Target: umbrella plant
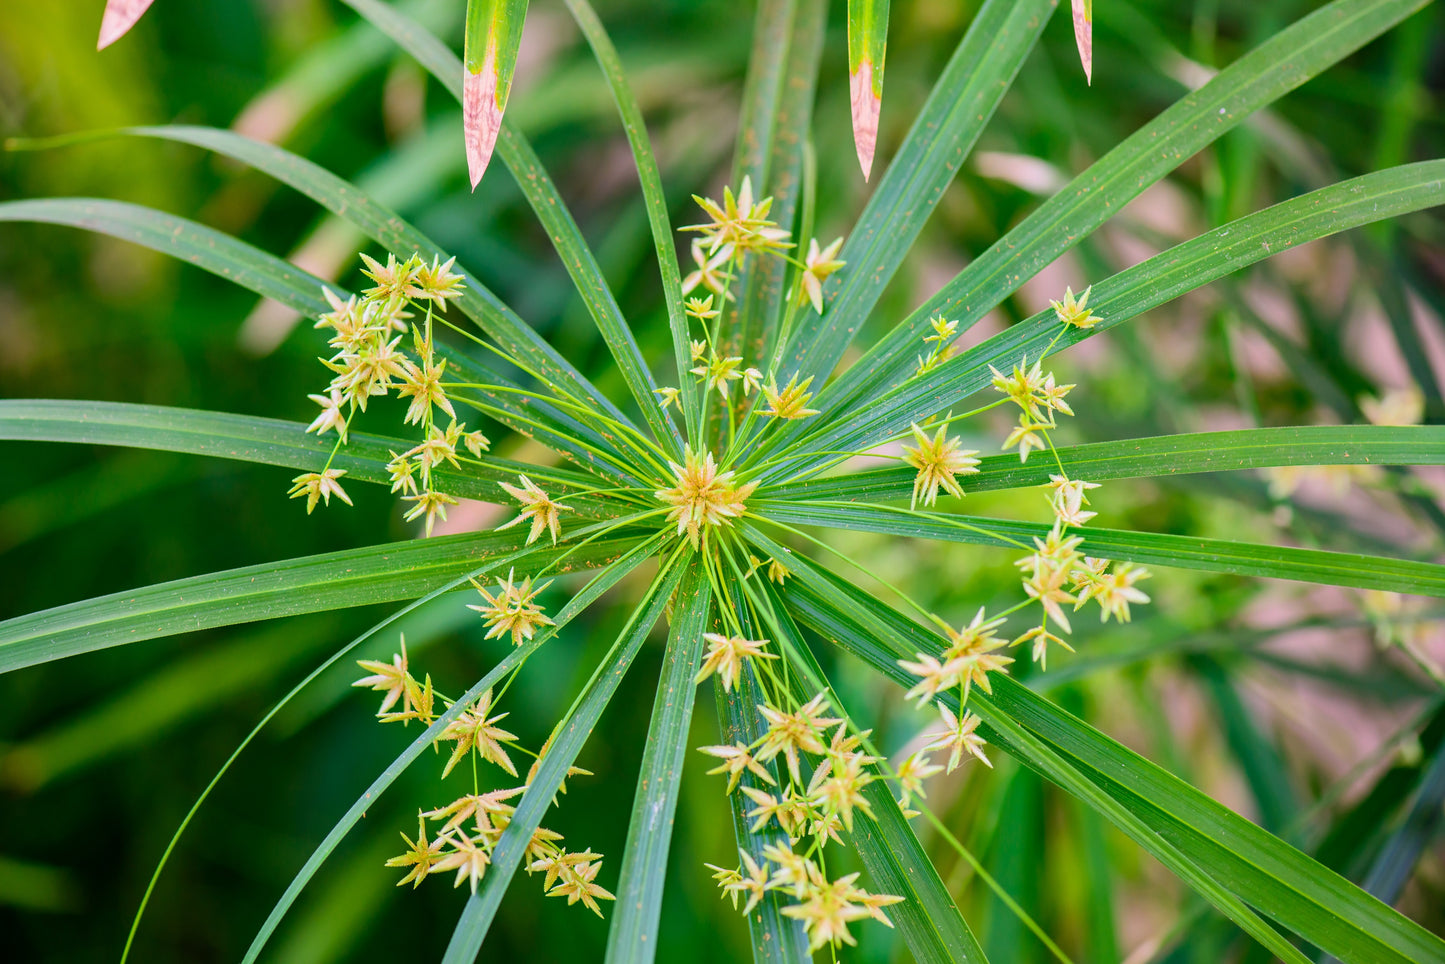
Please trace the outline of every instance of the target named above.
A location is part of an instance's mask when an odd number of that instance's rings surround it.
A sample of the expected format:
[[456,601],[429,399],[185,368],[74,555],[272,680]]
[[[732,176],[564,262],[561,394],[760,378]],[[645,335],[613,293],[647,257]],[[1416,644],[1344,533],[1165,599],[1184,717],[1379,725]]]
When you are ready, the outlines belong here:
[[[1236,469],[1348,464],[1431,465],[1445,463],[1445,437],[1437,427],[1282,427],[1056,445],[1052,432],[1088,395],[1052,374],[1053,356],[1250,264],[1318,239],[1445,201],[1445,160],[1402,165],[1323,187],[1235,220],[1076,291],[1057,291],[1051,307],[963,350],[955,343],[1022,285],[1219,136],[1425,6],[1425,0],[1334,0],[1266,40],[1093,163],[905,317],[874,320],[883,294],[1053,14],[1057,0],[986,0],[906,135],[892,150],[852,231],[835,240],[815,235],[811,118],[827,10],[822,0],[760,0],[732,183],[682,216],[668,208],[646,126],[615,49],[587,0],[565,0],[610,86],[635,163],[660,279],[670,359],[648,359],[557,188],[504,110],[527,3],[469,2],[465,59],[383,0],[345,0],[464,103],[470,181],[480,192],[504,173],[486,165],[494,149],[546,231],[608,349],[625,396],[610,397],[448,252],[358,188],[292,152],[224,130],[176,124],[102,133],[187,143],[256,167],[354,225],[382,249],[351,292],[222,232],[136,204],[61,197],[0,202],[0,221],[48,221],[106,233],[176,255],[315,319],[317,415],[309,425],[224,413],[95,402],[0,401],[2,437],[155,448],[291,466],[305,511],[342,511],[356,485],[388,485],[425,537],[204,575],[59,607],[0,622],[0,670],[9,671],[169,634],[371,603],[405,604],[340,649],[259,722],[246,743],[299,691],[370,639],[397,636],[390,660],[360,660],[358,686],[381,694],[379,720],[421,729],[317,845],[257,931],[246,960],[255,960],[302,890],[371,805],[428,749],[441,746],[440,773],[471,772],[470,793],[442,792],[389,864],[412,886],[434,875],[470,890],[445,960],[475,960],[517,870],[537,876],[545,892],[610,918],[609,961],[654,958],[674,813],[687,760],[736,832],[737,861],[703,869],[746,916],[756,960],[798,960],[854,942],[857,927],[892,927],[917,961],[985,961],[984,952],[914,830],[922,824],[965,853],[926,795],[935,775],[1009,756],[1094,810],[1278,959],[1303,963],[1317,953],[1357,962],[1442,960],[1445,942],[1357,886],[1016,680],[1016,668],[1066,659],[1074,620],[1127,620],[1174,568],[1445,596],[1445,566],[1395,558],[1096,527],[1089,493],[1112,480]],[[624,852],[606,857],[545,828],[609,700],[657,625],[667,638]],[[842,530],[1005,549],[1020,565],[1014,605],[937,613],[879,575],[834,538]],[[527,708],[509,698],[509,685],[595,601],[640,587],[624,627],[543,745],[528,747],[506,727]],[[464,690],[447,693],[410,657],[393,624],[435,599],[477,611],[476,632],[511,644],[504,659]],[[825,670],[829,648],[858,659],[936,715],[926,742],[899,759],[883,753]],[[864,175],[874,164],[889,3],[848,4],[852,116]],[[1049,523],[969,515],[969,492],[1034,487]],[[462,498],[504,504],[511,511],[493,531],[432,536]],[[688,746],[699,683],[713,692],[722,738],[718,745]],[[963,446],[985,413],[1004,409],[1013,421],[990,455]],[[491,452],[505,432],[550,448],[557,460],[512,461]],[[112,0],[101,43],[113,42],[149,5]],[[561,573],[589,575],[555,610],[541,596]],[[383,424],[367,403],[392,394],[406,406],[400,426]],[[1074,3],[1085,70],[1091,70],[1091,3]]]

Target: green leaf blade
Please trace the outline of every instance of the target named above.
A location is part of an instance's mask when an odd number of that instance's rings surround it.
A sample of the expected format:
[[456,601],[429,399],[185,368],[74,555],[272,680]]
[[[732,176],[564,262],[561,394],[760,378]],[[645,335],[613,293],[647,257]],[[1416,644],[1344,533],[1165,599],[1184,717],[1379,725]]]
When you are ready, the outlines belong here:
[[[311,556],[191,577],[69,604],[0,622],[0,673],[137,641],[240,623],[418,597],[470,569],[518,551],[525,533],[511,531],[499,534],[440,536],[424,541],[402,542]],[[637,538],[624,535],[601,539],[575,551],[562,564],[563,572],[590,568],[616,560],[637,544]],[[535,557],[545,562],[558,558],[570,548],[566,545],[542,548]]]
[[678,590],[670,634],[648,733],[618,886],[616,907],[608,939],[607,962],[646,964],[654,959],[669,850],[697,685],[695,679],[702,656],[704,633],[713,599],[700,562],[684,563],[685,577]]

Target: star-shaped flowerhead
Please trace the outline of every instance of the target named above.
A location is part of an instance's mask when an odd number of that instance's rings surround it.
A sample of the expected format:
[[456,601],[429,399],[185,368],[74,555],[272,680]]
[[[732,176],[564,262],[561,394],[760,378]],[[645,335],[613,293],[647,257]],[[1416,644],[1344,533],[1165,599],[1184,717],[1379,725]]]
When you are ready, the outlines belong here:
[[960,765],[962,754],[967,753],[975,757],[987,766],[993,767],[982,750],[987,743],[974,732],[981,722],[980,717],[970,712],[964,712],[961,718],[952,713],[947,707],[940,704],[939,708],[944,726],[944,731],[932,734],[933,740],[925,746],[925,750],[948,750],[950,754],[946,772],[951,773]]
[[829,708],[826,693],[820,693],[794,712],[786,712],[768,705],[761,705],[757,708],[769,725],[756,757],[764,762],[780,755],[784,756],[794,783],[801,783],[799,753],[823,754],[826,749],[821,739],[823,730],[843,721],[839,719],[822,716]]
[[720,356],[713,352],[707,361],[689,370],[691,374],[697,375],[704,385],[704,391],[715,390],[722,398],[727,399],[730,383],[744,377],[740,369],[742,361],[741,356]]
[[735,870],[727,870],[710,864],[706,865],[715,871],[714,877],[726,896],[730,898],[736,910],[738,895],[746,895],[746,901],[741,913],[745,916],[749,914],[772,886],[772,871],[766,860],[759,864],[744,850],[740,849],[741,866]]
[[1050,425],[1032,421],[1027,414],[1021,414],[1019,423],[1006,438],[1002,446],[1003,451],[1018,445],[1021,463],[1026,463],[1030,450],[1042,450],[1048,447],[1046,431]]
[[428,840],[424,818],[419,811],[418,818],[419,824],[418,835],[415,841],[402,834],[401,835],[408,848],[407,852],[399,856],[387,859],[385,867],[409,867],[407,874],[399,881],[397,887],[410,882],[417,888],[440,859],[448,840],[445,834],[434,840]]
[[815,311],[821,315],[823,311],[822,285],[827,278],[845,266],[846,262],[835,258],[843,241],[840,236],[826,247],[820,250],[817,239],[811,239],[800,278],[799,303],[811,303]]
[[404,634],[401,638],[401,651],[393,655],[391,663],[373,660],[357,660],[357,665],[371,674],[353,683],[354,687],[368,687],[375,691],[385,693],[378,714],[384,714],[403,697],[408,698],[403,707],[409,708],[411,691],[418,685],[409,672]]
[[438,517],[442,522],[447,520],[447,507],[459,504],[456,499],[444,493],[432,490],[428,490],[412,496],[404,496],[402,500],[414,503],[412,507],[404,516],[404,521],[412,521],[425,515],[424,531],[427,538],[431,536]]
[[988,674],[992,672],[1007,672],[1006,667],[1013,662],[1013,658],[999,655],[995,652],[1006,645],[1006,641],[992,633],[1005,622],[1003,618],[987,619],[981,606],[970,624],[955,631],[950,629],[950,644],[943,654],[948,666],[955,667],[963,686],[963,699],[966,703],[972,685],[977,684],[986,694],[992,692]]
[[530,519],[531,528],[525,544],[530,545],[545,531],[550,532],[552,544],[556,545],[560,532],[560,512],[573,511],[571,507],[555,502],[525,475],[519,475],[521,488],[504,482],[499,483],[502,489],[519,502],[521,507],[519,516],[499,527],[498,532]]
[[775,785],[776,781],[768,771],[759,763],[745,744],[740,742],[732,745],[721,745],[698,747],[699,752],[715,757],[723,761],[721,765],[707,772],[710,775],[726,773],[730,776],[726,793],[732,793],[737,787],[743,772],[748,771],[768,785]]
[[777,388],[775,379],[762,389],[768,407],[760,411],[763,416],[790,420],[803,418],[819,414],[818,410],[808,409],[807,405],[813,396],[808,390],[813,380],[812,375],[799,384],[796,372],[781,391]]
[[615,900],[615,896],[594,882],[600,869],[601,857],[589,850],[579,853],[563,854],[557,876],[558,883],[547,892],[547,896],[566,897],[569,906],[579,901],[601,918],[602,913],[596,900]]
[[343,445],[347,443],[348,427],[347,414],[341,409],[346,400],[340,389],[331,388],[328,395],[312,394],[307,397],[318,404],[322,410],[308,427],[306,433],[315,432],[319,435],[324,435],[329,429],[337,432]]
[[416,298],[429,300],[442,305],[448,300],[462,298],[466,284],[464,276],[452,270],[456,260],[454,256],[444,263],[440,262],[439,257],[435,257],[429,265],[423,262],[416,270],[412,283],[417,290]]
[[1076,299],[1070,288],[1067,287],[1063,301],[1050,301],[1058,321],[1066,325],[1085,330],[1094,328],[1102,319],[1087,311],[1087,304],[1091,289],[1091,285]]
[[398,302],[421,296],[421,291],[416,283],[418,271],[423,267],[420,258],[414,255],[403,262],[398,262],[394,254],[389,254],[385,266],[362,252],[361,257],[365,265],[362,272],[376,284],[364,292],[368,298],[380,302]]
[[511,633],[513,646],[521,646],[523,642],[532,639],[537,629],[555,624],[544,613],[542,606],[534,601],[536,595],[548,587],[550,582],[533,587],[531,576],[526,577],[519,583],[514,581],[514,570],[510,570],[506,580],[499,582],[495,597],[475,579],[469,581],[486,601],[486,605],[469,605],[468,608],[480,613],[489,629],[485,637],[489,639]]
[[1130,621],[1130,603],[1147,604],[1151,598],[1137,587],[1136,583],[1151,576],[1149,570],[1129,564],[1115,564],[1111,572],[1091,575],[1080,594],[1078,606],[1091,599],[1098,602],[1102,610],[1101,621],[1107,621],[1112,614],[1120,623]]
[[455,421],[456,411],[441,385],[445,373],[446,359],[434,361],[428,357],[421,366],[409,365],[398,386],[397,397],[413,399],[403,420],[404,424],[420,424],[429,417],[433,408],[441,408]]
[[307,498],[307,515],[311,514],[319,500],[324,501],[329,507],[329,498],[334,494],[349,506],[353,503],[344,491],[337,480],[347,474],[346,470],[326,469],[319,473],[305,473],[294,478],[292,488],[287,492],[292,499],[303,497]]
[[496,726],[508,713],[491,716],[492,693],[490,689],[481,695],[473,706],[466,710],[443,729],[440,739],[455,741],[455,747],[442,773],[443,778],[474,749],[483,760],[495,763],[513,777],[518,776],[515,767],[502,744],[516,742],[516,735]]
[[703,638],[709,645],[701,668],[695,679],[698,684],[716,672],[722,681],[725,692],[730,692],[740,677],[744,660],[752,658],[767,659],[777,659],[776,654],[764,652],[763,647],[767,645],[767,640],[749,640],[737,635],[726,636],[715,633],[706,633]]
[[923,800],[926,796],[923,786],[923,781],[945,770],[943,766],[932,763],[925,751],[921,750],[905,758],[897,767],[895,772],[899,783],[901,794],[899,802],[901,807],[907,808],[914,795]]
[[1050,474],[1050,502],[1059,523],[1066,526],[1081,526],[1098,513],[1083,510],[1083,506],[1090,503],[1085,493],[1088,489],[1098,488],[1099,484],[1076,479],[1070,479],[1062,475]]
[[942,425],[931,438],[915,423],[912,430],[917,447],[904,447],[907,463],[917,470],[913,491],[911,507],[915,509],[921,497],[926,507],[934,505],[941,487],[956,497],[962,497],[964,493],[956,479],[956,475],[977,473],[977,450],[962,450],[960,440],[947,436],[947,425]]
[[[682,291],[684,295],[690,294],[700,285],[714,294],[726,294],[726,300],[735,300],[733,294],[728,289],[728,279],[727,269],[732,256],[731,248],[710,253],[701,240],[694,240],[691,246],[691,253],[696,266],[682,281]],[[690,305],[698,299],[689,299]],[[711,303],[711,294],[708,298],[709,308]],[[716,316],[715,311],[707,317]],[[689,309],[689,315],[694,313]]]
[[736,484],[733,471],[720,472],[711,451],[701,458],[687,445],[684,452],[684,465],[668,462],[675,478],[674,487],[656,490],[655,497],[672,508],[667,515],[668,522],[676,523],[678,536],[686,534],[694,549],[698,547],[705,527],[731,525],[731,520],[744,514],[746,500],[756,488],[756,483]]
[[788,241],[789,233],[767,218],[773,201],[770,197],[754,203],[752,182],[748,175],[735,196],[730,186],[725,188],[722,204],[694,194],[694,199],[711,220],[707,223],[687,226],[680,230],[700,232],[703,244],[708,254],[725,253],[730,258],[734,252],[782,250],[792,246]]
[[447,851],[430,868],[431,872],[440,873],[451,870],[458,871],[453,885],[458,888],[463,880],[469,880],[472,894],[476,893],[478,883],[482,878],[490,861],[490,855],[484,835],[478,835],[474,838],[459,834],[449,839],[451,850]]

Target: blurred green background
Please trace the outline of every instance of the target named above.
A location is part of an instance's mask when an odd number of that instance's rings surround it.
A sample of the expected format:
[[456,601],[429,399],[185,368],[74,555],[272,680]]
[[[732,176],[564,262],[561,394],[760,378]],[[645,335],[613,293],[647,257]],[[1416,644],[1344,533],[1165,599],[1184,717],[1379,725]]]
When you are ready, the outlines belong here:
[[[1350,592],[1162,570],[1133,625],[1081,626],[1078,650],[1029,680],[1102,728],[1360,881],[1415,805],[1420,777],[1444,750],[1439,688],[1420,667],[1445,658],[1438,609],[1399,600],[1411,652],[1377,643],[1381,613]],[[566,276],[499,163],[474,195],[466,190],[458,111],[417,66],[332,0],[164,0],[113,49],[93,50],[103,3],[0,4],[0,136],[40,136],[137,123],[208,123],[276,141],[362,184],[434,237],[588,371],[603,372],[607,355]],[[137,902],[177,822],[257,718],[317,662],[380,615],[353,610],[148,642],[11,674],[0,681],[0,945],[17,960],[78,961],[117,957]],[[1359,397],[1418,385],[1429,422],[1445,419],[1445,221],[1427,214],[1297,251],[1166,307],[1057,361],[1059,375],[1081,384],[1067,443],[1226,427],[1360,421]],[[134,246],[57,227],[0,225],[0,397],[101,398],[310,420],[323,340],[243,290]],[[353,485],[355,505],[304,516],[281,469],[144,452],[1,442],[0,618],[178,577],[412,536],[388,493]],[[1105,0],[1096,6],[1094,87],[1084,87],[1066,15],[1057,16],[874,317],[879,328],[895,321],[1062,183],[1219,66],[1316,6],[1307,2]],[[1445,9],[1436,4],[1200,154],[990,316],[974,339],[1177,240],[1317,185],[1393,164],[1445,155]],[[136,943],[138,961],[234,961],[315,842],[412,735],[372,724],[375,707],[343,670],[325,675],[242,756],[187,832],[160,882]],[[1000,759],[996,770],[940,781],[929,802],[1076,961],[1254,960],[1248,945],[1200,910],[1168,875],[1067,798]],[[666,329],[635,177],[605,85],[560,4],[533,0],[510,110],[554,174],[659,372],[667,370]],[[1094,498],[1103,525],[1440,558],[1442,477],[1415,471],[1345,478],[1317,472],[1289,494],[1284,480],[1237,476],[1110,484]],[[42,153],[0,153],[0,199],[82,194],[138,202],[199,220],[349,284],[361,240],[285,187],[186,146],[118,139]],[[727,179],[754,5],[686,0],[600,0],[657,142],[676,224],[691,221],[690,192],[715,193]],[[437,959],[465,896],[436,880],[415,894],[381,866],[418,810],[452,798],[429,759],[400,781],[320,873],[272,944],[270,961]],[[700,865],[734,860],[721,781],[702,776],[697,756],[684,783],[659,959],[726,962],[746,956],[746,931]],[[608,856],[601,882],[615,883],[660,655],[646,649],[580,761],[597,776],[576,780],[545,824]],[[1007,553],[840,536],[936,611],[965,615],[1017,592]],[[885,163],[977,6],[964,0],[895,2],[878,159]],[[627,616],[621,597],[591,612],[533,660],[512,693],[510,728],[538,746]],[[867,197],[850,145],[842,2],[833,3],[815,117],[821,239],[844,233]],[[606,923],[516,880],[487,945],[488,960],[571,961],[600,958]],[[406,620],[412,662],[456,693],[500,657],[457,599],[443,599]],[[923,826],[919,830],[995,961],[1043,961],[1047,952]],[[929,720],[856,665],[833,674],[889,750],[902,749]],[[1445,865],[1438,836],[1424,839],[1393,902],[1437,931],[1445,927]],[[969,510],[1037,520],[1048,514],[1036,491],[970,497]],[[462,0],[409,0],[401,4],[456,43]],[[867,924],[847,961],[907,960],[888,930]],[[693,745],[713,742],[711,699],[700,699]],[[467,507],[455,527],[495,522],[486,507]],[[997,448],[1000,425],[973,446]]]

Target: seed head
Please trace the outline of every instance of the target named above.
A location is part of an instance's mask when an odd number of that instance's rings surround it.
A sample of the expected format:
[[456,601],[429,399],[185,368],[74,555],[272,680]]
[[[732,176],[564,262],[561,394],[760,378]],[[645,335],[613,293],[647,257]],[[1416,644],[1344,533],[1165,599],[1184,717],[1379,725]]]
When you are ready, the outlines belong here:
[[813,396],[807,390],[814,378],[810,376],[799,385],[795,373],[781,392],[777,389],[775,379],[763,388],[763,395],[769,406],[760,413],[766,417],[789,419],[799,419],[818,414],[818,410],[813,410],[806,407]]
[[714,457],[710,452],[700,459],[688,446],[684,449],[684,465],[668,462],[677,483],[671,488],[657,490],[654,494],[657,499],[673,507],[667,515],[668,522],[676,522],[678,537],[686,533],[694,548],[698,547],[705,526],[729,525],[731,520],[744,514],[746,500],[756,488],[756,483],[734,484],[732,471],[719,472]]
[[915,423],[911,429],[917,445],[913,448],[904,446],[907,463],[918,470],[913,489],[911,507],[916,508],[921,496],[925,506],[934,506],[940,487],[957,497],[962,497],[964,493],[956,480],[958,474],[976,474],[978,462],[976,450],[962,450],[960,440],[947,436],[947,425],[942,425],[931,439]]
[[510,570],[507,579],[499,583],[495,597],[474,579],[469,581],[486,601],[486,605],[469,605],[468,608],[478,612],[482,615],[489,630],[484,638],[490,639],[511,633],[513,646],[521,646],[523,642],[531,639],[538,628],[555,624],[544,613],[542,606],[534,602],[534,597],[549,586],[550,582],[533,587],[530,575],[519,583],[514,582],[514,570]]
[[554,502],[547,494],[524,475],[518,475],[522,484],[520,488],[503,482],[498,485],[521,504],[521,511],[517,517],[499,527],[498,531],[504,530],[530,518],[531,529],[525,544],[531,545],[544,530],[550,532],[552,544],[556,544],[560,530],[560,512],[573,511],[571,507]]
[[1066,292],[1063,300],[1049,302],[1057,318],[1062,324],[1085,330],[1094,328],[1102,319],[1087,311],[1087,303],[1091,290],[1091,285],[1076,300],[1070,288],[1066,287]]

